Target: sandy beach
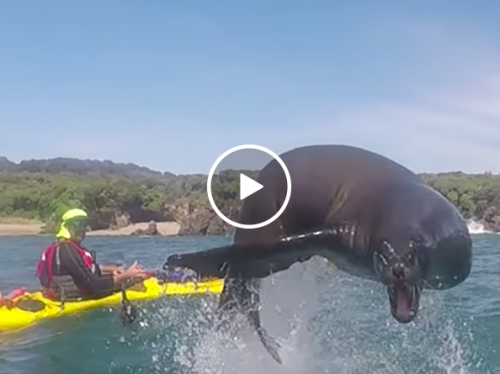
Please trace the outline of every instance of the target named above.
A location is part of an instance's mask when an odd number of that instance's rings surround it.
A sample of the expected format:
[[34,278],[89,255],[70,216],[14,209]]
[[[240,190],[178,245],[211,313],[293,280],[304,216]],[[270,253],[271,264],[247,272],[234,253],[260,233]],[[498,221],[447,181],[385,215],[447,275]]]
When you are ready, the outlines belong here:
[[[149,222],[143,222],[139,223],[133,224],[118,230],[101,230],[91,231],[87,233],[87,236],[128,236],[134,231],[138,229],[142,229],[144,230],[148,228]],[[156,222],[157,229],[161,234],[165,236],[169,236],[176,235],[179,231],[180,227],[178,223],[174,222]]]
[[0,236],[14,236],[31,235],[35,235],[39,234],[43,225],[41,224],[20,224],[0,223]]
[[[0,236],[12,236],[35,235],[40,234],[43,224],[16,224],[0,223]],[[134,231],[138,229],[147,229],[149,222],[140,222],[142,223],[137,223],[118,230],[101,230],[91,231],[86,234],[89,236],[129,236]],[[169,236],[176,235],[179,230],[179,225],[175,222],[157,222],[157,228],[160,233],[165,236]]]

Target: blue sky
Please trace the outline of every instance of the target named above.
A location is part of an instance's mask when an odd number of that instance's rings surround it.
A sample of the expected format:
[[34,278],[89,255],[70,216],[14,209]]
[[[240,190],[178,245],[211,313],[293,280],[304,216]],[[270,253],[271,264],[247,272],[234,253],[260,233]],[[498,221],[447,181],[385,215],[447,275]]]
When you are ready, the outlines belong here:
[[243,144],[259,144],[280,153],[300,145],[334,143],[357,145],[387,155],[418,172],[460,170],[468,172],[500,171],[500,2],[488,1],[360,1],[354,2],[314,1],[163,1],[98,0],[74,1],[0,1],[0,153],[15,161],[62,156],[132,162],[159,170],[177,173],[208,172],[213,162],[227,149]]

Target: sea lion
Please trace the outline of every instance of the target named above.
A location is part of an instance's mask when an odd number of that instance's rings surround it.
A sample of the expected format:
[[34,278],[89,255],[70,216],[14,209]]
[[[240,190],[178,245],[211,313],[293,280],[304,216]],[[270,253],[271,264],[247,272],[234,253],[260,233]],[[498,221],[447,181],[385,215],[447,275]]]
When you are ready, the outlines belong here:
[[[259,280],[271,274],[288,269],[293,263],[306,261],[316,254],[331,260],[339,269],[350,274],[383,283],[387,289],[391,313],[398,322],[408,323],[417,316],[421,289],[443,290],[457,286],[469,276],[472,264],[472,243],[465,221],[457,209],[439,193],[427,185],[414,173],[398,163],[378,154],[355,147],[340,145],[319,145],[297,148],[279,156],[288,167],[292,182],[292,193],[288,206],[279,218],[265,227],[251,230],[236,229],[234,244],[201,252],[170,256],[165,265],[181,266],[193,269],[204,276],[227,278],[218,309],[224,313],[236,309],[247,314],[268,351],[279,363],[278,346],[260,325],[259,311]],[[257,181],[265,187],[243,202],[238,223],[257,223],[268,218],[278,211],[286,197],[286,180],[278,162],[273,160],[260,171]]]

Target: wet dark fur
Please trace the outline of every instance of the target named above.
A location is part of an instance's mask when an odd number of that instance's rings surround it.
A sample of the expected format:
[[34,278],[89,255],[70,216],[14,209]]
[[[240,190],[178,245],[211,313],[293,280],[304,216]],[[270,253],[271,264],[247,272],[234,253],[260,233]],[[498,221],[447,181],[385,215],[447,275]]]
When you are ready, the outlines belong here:
[[[278,352],[278,344],[261,328],[259,313],[259,283],[261,278],[287,269],[296,262],[304,262],[316,254],[328,258],[340,269],[356,276],[379,281],[373,267],[373,252],[387,236],[402,243],[410,237],[418,238],[425,264],[422,269],[425,288],[444,289],[453,287],[464,281],[469,275],[472,258],[470,237],[465,223],[456,208],[438,193],[424,184],[417,175],[395,162],[377,154],[354,147],[335,145],[300,147],[281,155],[289,170],[292,181],[292,196],[286,209],[279,219],[260,229],[248,230],[236,229],[233,245],[190,254],[170,256],[167,264],[191,268],[203,276],[227,278],[219,306],[219,312],[226,317],[235,312],[246,313],[264,345],[277,362],[281,362]],[[265,187],[245,200],[238,221],[242,223],[254,223],[264,221],[278,210],[286,196],[286,181],[280,165],[274,159],[261,172],[257,180]]]

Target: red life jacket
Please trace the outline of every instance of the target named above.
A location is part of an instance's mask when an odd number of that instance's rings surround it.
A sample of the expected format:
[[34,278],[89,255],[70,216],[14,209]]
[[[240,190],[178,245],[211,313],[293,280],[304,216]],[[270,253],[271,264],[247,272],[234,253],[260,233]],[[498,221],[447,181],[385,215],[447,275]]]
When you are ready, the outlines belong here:
[[[54,275],[52,271],[53,265],[53,260],[55,252],[58,247],[61,243],[59,242],[55,242],[50,245],[43,251],[38,264],[37,269],[37,277],[41,280],[42,277],[45,271],[49,284],[53,284]],[[77,251],[81,257],[83,262],[89,269],[93,270],[93,258],[91,253],[80,247],[76,244],[69,240],[63,241],[73,246]]]

